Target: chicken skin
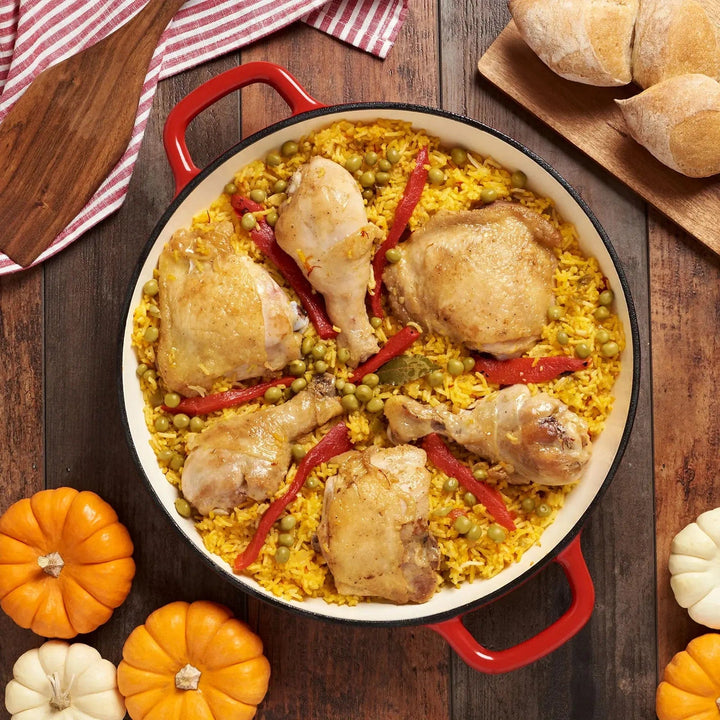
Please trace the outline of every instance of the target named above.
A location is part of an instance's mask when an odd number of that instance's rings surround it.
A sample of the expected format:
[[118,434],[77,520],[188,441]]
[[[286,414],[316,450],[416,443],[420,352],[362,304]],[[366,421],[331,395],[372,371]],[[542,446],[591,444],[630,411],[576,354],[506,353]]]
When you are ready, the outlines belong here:
[[297,263],[313,287],[323,295],[330,320],[339,328],[338,345],[350,352],[349,365],[355,366],[378,351],[378,344],[367,315],[365,299],[371,275],[371,263],[374,241],[381,232],[368,221],[360,189],[351,174],[339,164],[321,157],[314,157],[293,175],[288,189],[289,199],[280,207],[275,229],[277,242]]
[[218,422],[189,441],[187,458],[182,473],[182,492],[186,499],[194,505],[201,514],[206,515],[213,510],[229,512],[247,498],[260,501],[273,497],[281,485],[291,463],[291,446],[295,439],[321,426],[344,410],[335,392],[333,376],[326,374],[315,379],[307,389],[300,392],[286,403]]
[[497,202],[476,210],[438,213],[422,228],[414,232],[403,246],[402,260],[387,268],[384,277],[393,311],[401,320],[417,322],[429,331],[443,335],[470,348],[502,358],[519,356],[539,339],[552,298],[553,278],[557,260],[552,249],[560,244],[560,233],[550,222],[532,210],[510,202]]
[[495,395],[477,402],[473,408],[454,413],[443,406],[431,407],[402,396],[394,396],[388,399],[385,406],[385,414],[389,422],[389,435],[394,442],[402,443],[411,441],[432,433],[445,435],[474,453],[494,463],[502,463],[508,468],[508,482],[520,484],[534,482],[546,485],[563,485],[577,481],[591,456],[591,443],[585,421],[570,410],[561,402],[546,393],[532,395],[525,385],[513,385],[501,390]]
[[187,396],[195,396],[209,390],[217,379],[224,378],[234,381],[265,375],[300,357],[301,334],[293,329],[301,325],[297,307],[264,269],[249,258],[234,251],[230,241],[234,230],[231,222],[222,222],[206,234],[183,229],[176,232],[164,248],[159,259],[159,302],[161,321],[157,361],[160,374],[169,389]]
[[428,529],[430,474],[426,467],[426,452],[409,445],[386,449],[373,446],[363,451],[352,450],[340,457],[341,463],[336,475],[327,479],[321,520],[317,534],[322,553],[332,573],[339,593],[383,598],[399,604],[425,602],[434,594],[437,584],[437,571],[440,559],[437,542]]

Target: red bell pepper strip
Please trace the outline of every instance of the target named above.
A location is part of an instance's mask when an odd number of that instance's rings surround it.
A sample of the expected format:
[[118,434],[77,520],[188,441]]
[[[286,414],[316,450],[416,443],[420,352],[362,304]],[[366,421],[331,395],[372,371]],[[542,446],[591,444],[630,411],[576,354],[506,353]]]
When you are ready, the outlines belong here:
[[350,440],[347,426],[343,423],[339,423],[332,428],[305,456],[300,463],[294,478],[285,494],[274,500],[262,516],[254,535],[247,547],[236,558],[234,564],[234,571],[239,572],[251,565],[257,558],[270,529],[280,516],[289,503],[294,500],[313,468],[344,452],[351,450],[353,446]]
[[279,385],[289,386],[295,378],[291,377],[286,377],[244,388],[235,388],[201,397],[183,398],[177,406],[171,407],[163,404],[162,409],[172,414],[183,413],[191,416],[210,413],[219,410],[239,405],[262,396],[267,389]]
[[410,219],[416,206],[419,201],[427,179],[428,171],[429,152],[427,146],[420,149],[416,158],[416,164],[408,179],[403,195],[397,206],[392,226],[389,231],[386,239],[381,245],[375,255],[372,262],[375,285],[374,291],[370,298],[371,311],[375,317],[384,317],[381,303],[382,285],[382,276],[387,263],[386,252],[397,245],[402,234]]
[[409,325],[403,328],[389,339],[383,347],[377,353],[364,363],[356,368],[350,377],[352,383],[362,379],[367,374],[374,372],[392,358],[401,354],[412,345],[421,333],[416,327]]
[[[323,339],[332,339],[338,335],[327,315],[322,297],[317,294],[293,258],[277,244],[274,231],[263,217],[257,220],[257,224],[250,232],[251,238],[255,244],[275,265],[298,296],[318,334]],[[235,193],[231,198],[231,205],[240,217],[249,212],[254,213],[264,209],[261,205],[246,197]]]
[[446,475],[455,477],[464,488],[475,495],[478,501],[483,504],[498,524],[511,531],[517,529],[499,491],[475,479],[469,468],[454,457],[438,434],[432,432],[423,439],[422,446],[431,462]]
[[489,382],[501,385],[510,385],[518,383],[537,383],[551,380],[566,372],[574,372],[589,366],[589,361],[569,356],[560,355],[536,358],[528,357],[515,358],[506,360],[498,360],[493,358],[481,357],[476,359],[474,371],[482,373]]

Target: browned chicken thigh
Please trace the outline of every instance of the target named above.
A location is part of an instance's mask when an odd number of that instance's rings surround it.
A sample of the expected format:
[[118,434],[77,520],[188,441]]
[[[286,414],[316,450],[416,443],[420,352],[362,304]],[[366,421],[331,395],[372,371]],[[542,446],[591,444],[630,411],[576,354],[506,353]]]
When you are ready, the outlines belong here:
[[282,368],[289,362],[300,357],[301,334],[294,329],[301,325],[297,307],[263,267],[233,249],[231,241],[234,230],[231,222],[223,222],[207,233],[185,230],[176,231],[159,257],[159,302],[161,321],[157,360],[159,372],[168,388],[187,396],[194,396],[208,391],[216,380],[222,377],[235,381],[261,376]]
[[481,209],[457,212],[440,212],[403,244],[402,260],[387,268],[384,277],[393,311],[404,321],[415,321],[429,331],[444,335],[473,349],[502,358],[519,355],[533,345],[540,336],[552,298],[553,276],[557,261],[551,248],[560,245],[560,233],[549,221],[530,209],[507,202],[497,202]]
[[383,598],[399,604],[427,601],[436,591],[439,557],[437,542],[428,529],[430,473],[425,466],[427,454],[421,449],[406,445],[385,449],[373,446],[363,451],[351,451],[343,455],[337,474],[327,480],[321,520],[317,534],[322,553],[331,571],[339,593]]
[[366,294],[371,275],[371,263],[374,240],[379,236],[379,230],[368,221],[362,196],[358,184],[349,172],[337,163],[321,157],[314,157],[295,173],[288,188],[289,199],[280,207],[275,232],[278,244],[295,260],[313,287],[324,296],[329,319],[339,328],[338,345],[350,351],[349,365],[355,366],[378,351],[378,344],[369,321],[365,305]]
[[216,423],[192,439],[188,444],[188,456],[182,472],[182,491],[186,499],[194,505],[201,514],[207,514],[212,510],[230,511],[247,498],[260,501],[270,498],[277,492],[290,466],[292,442],[300,436],[316,429],[344,411],[335,391],[333,376],[326,374],[315,379],[307,389],[300,392],[287,402],[248,414],[234,417]]
[[473,408],[454,413],[442,405],[435,407],[425,405],[404,396],[393,396],[385,403],[385,414],[389,422],[389,433],[394,442],[404,443],[435,433],[447,436],[477,455],[494,463],[502,463],[507,466],[510,482],[521,483],[535,482],[547,485],[561,485],[577,481],[591,456],[591,445],[586,422],[561,402],[546,393],[532,395],[525,385],[513,385],[498,391],[495,395],[477,402]]

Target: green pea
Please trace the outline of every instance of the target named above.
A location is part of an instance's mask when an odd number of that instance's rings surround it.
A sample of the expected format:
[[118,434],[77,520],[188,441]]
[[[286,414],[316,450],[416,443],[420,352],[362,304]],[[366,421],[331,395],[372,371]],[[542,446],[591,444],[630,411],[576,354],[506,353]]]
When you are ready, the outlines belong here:
[[147,309],[147,313],[152,317],[159,318],[161,314],[161,313],[159,309],[156,305],[149,305]]
[[530,497],[525,497],[521,502],[521,507],[523,511],[527,513],[532,512],[535,508],[536,503],[534,498]]
[[148,364],[142,363],[137,366],[135,373],[136,372],[137,377],[142,377],[149,369],[147,365]]
[[375,173],[372,171],[366,171],[361,174],[359,179],[359,183],[363,188],[367,188],[372,187],[375,183]]
[[283,388],[280,386],[272,386],[265,391],[264,396],[264,400],[269,403],[273,403],[277,402],[283,398]]
[[614,293],[610,290],[606,290],[601,292],[598,299],[600,305],[605,306],[609,306],[613,302],[614,298]]
[[273,186],[273,192],[277,194],[278,193],[284,193],[287,188],[287,182],[283,179],[278,179]]
[[159,335],[159,331],[157,327],[153,326],[148,326],[144,332],[143,337],[145,341],[150,343],[154,342],[158,339]]
[[561,345],[567,345],[569,341],[569,337],[566,331],[558,331],[556,335],[556,341]]
[[445,173],[441,169],[437,168],[431,168],[428,172],[428,181],[433,185],[442,185],[445,181]]
[[181,516],[185,518],[191,517],[192,513],[192,508],[189,502],[185,498],[179,497],[174,501],[174,506],[177,513]]
[[447,372],[452,376],[457,376],[461,375],[464,371],[464,366],[462,360],[451,358],[447,364]]
[[472,527],[472,523],[465,515],[457,517],[454,523],[454,527],[457,532],[462,535],[466,534],[470,529]]
[[175,471],[179,471],[183,467],[185,459],[181,454],[177,453],[173,453],[172,457],[169,464],[171,469]]
[[477,524],[473,523],[468,531],[465,536],[469,540],[474,541],[479,540],[483,533],[482,527]]
[[264,203],[267,197],[265,190],[261,189],[252,189],[249,195],[250,199],[257,203]]
[[248,212],[242,216],[240,223],[243,229],[250,231],[255,228],[257,224],[257,220],[253,214]]
[[610,341],[603,344],[601,348],[601,352],[603,356],[608,357],[612,357],[616,356],[619,352],[619,347],[617,343],[613,341]]
[[154,427],[157,432],[165,432],[169,430],[169,426],[170,424],[168,418],[164,416],[160,416],[154,420]]
[[441,370],[436,370],[432,372],[427,376],[428,385],[435,388],[444,386],[444,372]]
[[373,397],[368,401],[366,406],[366,410],[371,413],[378,413],[384,409],[384,403],[382,399],[378,397]]
[[481,201],[487,204],[494,202],[496,199],[497,201],[498,194],[496,189],[492,188],[484,188],[481,192]]
[[537,506],[535,513],[540,517],[546,517],[548,516],[553,512],[549,505],[545,503],[542,503]]
[[335,383],[335,387],[338,391],[342,391],[342,390],[347,382],[345,379],[341,378],[336,378]]
[[283,143],[281,147],[281,154],[286,157],[290,157],[298,153],[298,146],[296,142],[290,140]]
[[397,148],[391,147],[386,150],[386,157],[388,161],[392,164],[396,164],[402,159],[402,154]]
[[588,357],[591,353],[591,349],[588,343],[584,342],[579,342],[575,347],[575,353],[579,358],[584,359]]
[[375,181],[376,185],[381,186],[386,186],[389,182],[390,176],[388,172],[382,171],[377,171],[375,177]]
[[312,476],[305,481],[305,486],[309,489],[313,489],[317,488],[319,484],[319,480],[316,477]]
[[338,361],[344,364],[347,363],[350,358],[350,351],[346,348],[340,348],[337,352],[337,357]]
[[365,403],[369,401],[373,396],[373,389],[366,385],[362,384],[359,384],[356,389],[355,395],[360,403]]
[[510,181],[512,186],[516,188],[524,188],[526,184],[527,180],[526,174],[522,171],[516,169],[511,175]]
[[281,164],[282,158],[278,152],[273,151],[269,153],[266,157],[266,164],[269,166],[277,166]]
[[173,453],[170,449],[166,449],[158,452],[157,457],[158,461],[162,463],[168,463],[172,459]]
[[465,372],[469,372],[473,371],[476,363],[475,358],[468,356],[463,358],[462,359],[463,367]]
[[303,376],[307,369],[306,363],[301,360],[293,360],[288,367],[288,371],[290,375],[294,377],[298,377]]
[[294,529],[297,523],[295,516],[291,515],[286,515],[280,520],[279,525],[282,532],[288,532]]
[[311,337],[306,337],[302,339],[301,350],[302,355],[309,355],[316,343],[315,338]]
[[609,309],[605,306],[600,306],[594,311],[594,315],[595,319],[599,321],[603,321],[610,317],[610,313]]
[[295,539],[293,533],[281,533],[278,538],[278,545],[286,547],[292,547]]
[[153,278],[147,281],[143,286],[143,293],[144,293],[150,296],[155,296],[159,291],[159,285],[156,279]]
[[376,329],[380,327],[383,323],[383,322],[382,318],[375,316],[374,316],[370,318],[370,323],[372,327]]
[[314,369],[315,373],[320,374],[327,372],[328,368],[328,363],[323,360],[319,360],[314,363]]
[[178,406],[181,401],[181,396],[177,393],[172,392],[164,394],[164,403],[167,407],[174,408]]
[[289,561],[291,552],[289,548],[284,546],[281,546],[276,549],[274,556],[276,563],[280,564],[284,564]]
[[474,478],[478,480],[482,481],[487,479],[487,471],[483,466],[479,466],[474,468],[472,472]]
[[233,195],[237,193],[238,189],[235,183],[232,182],[228,183],[224,186],[224,193],[228,195]]
[[355,395],[344,395],[341,400],[341,404],[344,410],[348,412],[354,412],[358,410],[360,406],[358,399]]
[[303,446],[298,444],[293,444],[291,448],[291,455],[294,461],[298,462],[304,458],[307,452]]
[[272,227],[274,227],[277,221],[279,216],[277,210],[271,209],[265,216],[266,223]]
[[154,369],[150,368],[143,373],[142,379],[148,382],[156,380],[156,373]]
[[445,481],[443,485],[443,490],[446,492],[451,493],[455,492],[458,488],[459,484],[457,479],[453,477],[448,477]]
[[351,395],[355,393],[356,387],[354,383],[349,382],[345,382],[341,390],[343,395]]
[[307,380],[303,377],[298,377],[292,382],[290,387],[294,393],[299,393],[307,387]]
[[559,320],[563,316],[564,312],[562,307],[556,305],[552,305],[548,307],[547,314],[548,319],[552,321]]
[[371,166],[375,165],[378,161],[378,154],[373,151],[368,151],[365,155],[364,159],[367,165]]
[[376,388],[379,384],[380,380],[378,375],[374,373],[369,373],[364,375],[362,379],[362,383],[367,386],[371,388]]
[[597,332],[595,336],[595,340],[598,345],[602,345],[606,343],[610,340],[610,334],[606,329],[602,329]]
[[466,152],[463,148],[459,147],[455,147],[450,150],[450,156],[452,161],[455,165],[459,167],[463,167],[467,162],[468,157]]
[[183,413],[178,413],[173,416],[173,424],[176,429],[183,429],[189,426],[190,420],[189,416]]
[[488,538],[496,543],[500,543],[506,540],[506,534],[505,529],[500,526],[496,524],[489,525],[487,532]]
[[470,492],[466,492],[463,496],[463,501],[466,506],[472,507],[477,504],[477,499],[474,494]]
[[365,200],[370,201],[374,198],[375,194],[373,189],[372,188],[368,188],[364,190],[363,189],[362,196]]
[[381,158],[378,162],[378,167],[380,171],[385,172],[390,171],[392,167],[392,163],[385,158]]
[[324,359],[327,351],[327,349],[325,345],[321,343],[316,343],[311,350],[311,354],[314,359],[319,360]]
[[402,253],[401,249],[397,247],[394,247],[387,250],[385,254],[386,258],[389,263],[394,264],[398,262],[402,259]]
[[199,416],[193,416],[190,420],[189,428],[191,432],[200,432],[204,427],[204,422]]
[[362,157],[356,154],[350,156],[345,163],[345,167],[349,172],[353,173],[357,171],[361,168],[363,161]]

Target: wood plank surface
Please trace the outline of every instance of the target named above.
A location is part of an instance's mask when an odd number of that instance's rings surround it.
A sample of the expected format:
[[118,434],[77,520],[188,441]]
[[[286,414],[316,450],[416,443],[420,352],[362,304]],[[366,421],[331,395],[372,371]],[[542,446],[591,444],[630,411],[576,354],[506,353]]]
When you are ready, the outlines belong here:
[[634,95],[640,90],[633,85],[616,88],[601,88],[568,81],[557,75],[539,60],[522,39],[514,23],[510,22],[477,63],[479,71],[488,80],[599,163],[651,204],[715,252],[720,254],[720,236],[717,232],[717,208],[720,203],[720,180],[717,176],[704,179],[688,178],[666,167],[630,137],[620,110],[613,100]]
[[[690,382],[700,382],[710,403],[714,371],[703,381],[701,369],[692,367],[692,352],[711,353],[713,304],[703,306],[702,280],[713,283],[717,272],[710,253],[667,234],[667,225],[652,223],[654,247],[649,260],[645,204],[613,177],[477,75],[475,63],[509,21],[505,3],[419,0],[409,4],[409,16],[388,59],[381,61],[299,23],[245,49],[160,82],[126,202],[120,210],[43,266],[0,281],[0,392],[3,421],[0,425],[0,509],[44,486],[70,485],[94,490],[114,505],[133,536],[138,573],[129,597],[107,624],[83,639],[113,661],[118,663],[125,638],[152,610],[169,601],[207,599],[225,603],[261,635],[272,665],[271,685],[257,720],[309,719],[466,720],[470,718],[576,719],[651,718],[659,649],[656,633],[650,333],[649,261],[660,306],[652,315],[653,323],[667,322],[660,332],[676,346],[656,345],[652,357],[667,384],[676,347],[688,376],[672,387],[658,388],[667,418],[661,445],[656,430],[655,451],[668,465],[662,471],[672,478],[688,463],[709,472],[713,436],[692,440],[696,456],[682,456],[680,437],[672,433],[673,403],[684,401],[685,419],[693,419]],[[631,286],[640,322],[643,369],[640,404],[633,434],[620,470],[583,530],[583,548],[596,588],[596,607],[590,622],[574,640],[534,665],[503,676],[486,676],[471,670],[427,627],[357,628],[300,617],[243,595],[211,570],[169,526],[135,469],[120,421],[117,393],[117,357],[122,305],[134,266],[153,227],[173,197],[173,183],[162,148],[161,130],[167,113],[181,97],[214,75],[249,60],[269,60],[286,66],[318,100],[327,103],[382,100],[420,103],[466,114],[508,133],[553,164],[591,206],[616,247]],[[552,565],[510,595],[467,616],[465,622],[478,640],[492,648],[508,647],[546,626],[566,608],[570,594],[560,569]],[[286,116],[286,105],[267,88],[255,86],[228,97],[199,116],[189,127],[188,146],[198,166],[203,166],[247,134]],[[8,681],[15,656],[43,641],[0,616],[0,685]],[[683,302],[688,271],[696,277],[691,303]],[[700,313],[698,323],[685,323],[689,311]],[[700,344],[692,336],[705,332]]]

